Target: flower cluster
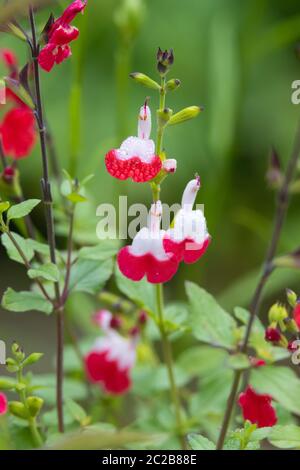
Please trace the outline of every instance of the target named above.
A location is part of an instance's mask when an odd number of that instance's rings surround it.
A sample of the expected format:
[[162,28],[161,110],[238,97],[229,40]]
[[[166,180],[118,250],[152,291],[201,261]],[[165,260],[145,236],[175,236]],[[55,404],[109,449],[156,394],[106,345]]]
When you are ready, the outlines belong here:
[[[6,95],[9,108],[7,112],[4,115],[0,124],[0,135],[4,154],[11,157],[16,160],[23,158],[29,155],[34,147],[36,140],[35,119],[32,110],[18,97],[16,93],[10,89],[7,89]],[[18,61],[13,52],[9,50],[5,49],[0,51],[1,58],[5,65],[8,71],[9,79],[13,80],[15,83],[19,83]]]
[[79,37],[79,29],[71,25],[72,22],[79,13],[83,12],[87,4],[87,0],[75,0],[63,13],[57,20],[50,22],[45,33],[46,39],[46,44],[39,53],[38,60],[39,64],[43,70],[50,72],[55,64],[59,64],[71,56],[72,52],[71,51],[70,43]]
[[296,340],[300,330],[300,304],[296,294],[288,288],[287,295],[288,305],[284,305],[278,302],[271,307],[268,313],[269,324],[265,332],[265,340],[276,346],[280,346],[286,348],[292,352],[294,351],[293,341]]
[[93,383],[99,384],[106,393],[117,395],[122,394],[128,391],[131,385],[131,371],[135,363],[136,355],[136,346],[138,338],[138,329],[133,329],[130,333],[129,339],[119,334],[117,330],[120,326],[120,319],[107,310],[101,310],[95,317],[96,322],[103,332],[103,336],[97,339],[92,349],[85,358],[85,366],[88,379]]

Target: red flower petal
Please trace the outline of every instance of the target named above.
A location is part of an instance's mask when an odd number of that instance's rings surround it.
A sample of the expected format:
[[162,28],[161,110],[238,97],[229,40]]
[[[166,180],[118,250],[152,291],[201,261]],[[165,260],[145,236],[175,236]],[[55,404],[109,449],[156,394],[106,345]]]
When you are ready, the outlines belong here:
[[121,180],[125,180],[129,178],[136,182],[145,182],[151,180],[157,176],[161,169],[162,163],[159,157],[154,155],[151,163],[144,162],[137,156],[132,157],[126,160],[118,158],[116,150],[112,150],[106,154],[105,160],[106,168],[110,175],[116,178]]
[[72,55],[71,49],[70,46],[66,45],[67,46],[61,47],[59,45],[57,53],[55,56],[55,60],[56,64],[60,64],[61,63]]
[[51,71],[55,63],[55,57],[53,52],[57,46],[54,44],[47,44],[40,52],[39,54],[38,61],[41,68],[46,71],[49,72]]
[[85,363],[87,375],[90,381],[96,383],[100,383],[108,393],[117,394],[125,393],[131,387],[131,382],[128,369],[120,370],[116,360],[109,360],[107,351],[101,352],[93,351],[85,359]]
[[121,249],[118,254],[117,260],[119,268],[123,275],[134,281],[140,281],[145,275],[149,283],[164,283],[169,281],[175,274],[178,268],[178,261],[175,256],[170,256],[170,258],[164,261],[159,260],[150,253],[140,256],[136,256],[130,253],[130,247],[126,246]]
[[12,51],[9,49],[1,49],[0,52],[2,59],[7,67],[11,69],[17,67],[18,62],[16,56],[13,51]]
[[75,0],[67,7],[61,16],[57,21],[57,22],[62,23],[67,23],[67,24],[71,23],[76,16],[84,10],[87,4],[87,0],[81,1],[83,0]]
[[272,396],[265,394],[258,394],[252,387],[248,386],[245,392],[241,393],[239,397],[238,402],[242,409],[244,419],[249,421],[254,424],[257,424],[258,427],[269,427],[274,426],[277,422],[277,418],[275,410],[272,406]]
[[191,239],[187,238],[180,242],[173,241],[167,234],[164,238],[163,243],[164,248],[167,253],[173,253],[176,257],[179,262],[183,260],[186,264],[190,264],[194,263],[202,257],[206,251],[212,239],[209,237],[205,240],[203,244],[199,244],[195,242]]
[[2,137],[3,148],[5,153],[6,154],[16,159],[20,159],[29,155],[36,141],[35,120],[32,111],[25,106],[20,108],[15,108],[9,111],[5,116],[0,128],[0,133]]
[[297,304],[294,309],[293,312],[293,316],[296,323],[299,329],[300,327],[300,303],[297,303]]
[[62,46],[68,44],[72,41],[78,38],[79,34],[79,30],[75,27],[71,26],[67,25],[60,25],[56,28],[53,31],[49,39],[49,43]]
[[4,415],[7,412],[8,408],[8,402],[5,394],[4,393],[0,393],[0,415]]

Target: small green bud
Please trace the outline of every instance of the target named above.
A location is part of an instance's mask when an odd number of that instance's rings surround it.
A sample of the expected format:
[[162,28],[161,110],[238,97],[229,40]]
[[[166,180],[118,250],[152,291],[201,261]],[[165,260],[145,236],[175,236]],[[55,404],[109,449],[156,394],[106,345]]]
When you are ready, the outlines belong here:
[[173,112],[170,108],[166,108],[163,110],[159,110],[157,111],[158,123],[160,126],[164,126],[168,123],[172,116]]
[[170,79],[166,84],[166,91],[172,91],[176,90],[180,87],[181,83],[182,82],[178,79]]
[[286,289],[286,293],[288,302],[291,307],[294,308],[296,306],[297,302],[297,294],[293,291],[290,289]]
[[284,320],[288,317],[288,313],[286,307],[278,302],[271,306],[271,308],[268,313],[269,322],[277,324],[276,323]]
[[24,33],[18,26],[11,22],[7,24],[7,32],[11,33],[13,35],[17,38],[23,40],[21,41],[26,41],[26,37]]
[[20,392],[26,389],[26,385],[23,383],[20,382],[16,384],[15,388],[17,392]]
[[10,380],[2,379],[1,377],[0,382],[0,390],[11,390],[15,389],[16,385],[16,383]]
[[26,398],[26,403],[30,414],[32,417],[36,417],[39,413],[44,403],[44,401],[42,398],[34,396],[33,396]]
[[298,328],[297,324],[294,319],[289,318],[285,320],[285,323],[287,331],[293,333],[297,333],[299,332],[299,328]]
[[13,402],[9,402],[9,410],[11,414],[19,418],[27,420],[29,418],[29,414],[27,409],[26,408],[23,403],[16,401],[11,401]]
[[1,200],[0,205],[0,214],[1,214],[5,212],[9,209],[10,205],[11,204],[7,201],[3,202]]
[[157,55],[157,69],[160,75],[163,77],[167,74],[171,66],[173,65],[174,61],[174,53],[173,49],[163,51],[161,48],[158,48]]
[[146,75],[142,73],[136,72],[130,74],[130,77],[138,83],[148,88],[156,90],[160,90],[161,88],[161,86],[155,81]]
[[22,366],[24,367],[35,363],[39,361],[43,355],[43,353],[32,353],[24,360]]
[[7,358],[6,361],[6,368],[8,372],[13,373],[17,372],[19,370],[19,366],[15,359],[9,358]]
[[198,116],[198,114],[204,110],[204,108],[196,106],[191,106],[186,108],[185,108],[180,111],[172,116],[169,121],[168,123],[169,127],[171,125],[175,125],[180,124],[188,120],[190,120]]
[[12,353],[18,362],[22,362],[24,360],[25,356],[25,354],[19,345],[15,342],[12,346]]

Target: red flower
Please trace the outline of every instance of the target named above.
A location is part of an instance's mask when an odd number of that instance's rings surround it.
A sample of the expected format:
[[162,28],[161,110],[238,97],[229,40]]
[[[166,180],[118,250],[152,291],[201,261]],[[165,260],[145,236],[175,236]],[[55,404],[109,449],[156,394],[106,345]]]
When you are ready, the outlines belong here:
[[262,359],[255,357],[250,357],[250,362],[253,368],[254,367],[258,367],[265,366],[266,364],[266,362]]
[[3,121],[0,126],[0,135],[2,138],[4,153],[16,159],[20,159],[26,157],[31,151],[36,141],[35,120],[32,112],[28,107],[24,106],[19,108],[14,108],[5,115]]
[[293,311],[293,316],[296,323],[299,329],[300,327],[300,302],[298,302]]
[[151,127],[151,113],[149,108],[146,103],[140,109],[138,125],[138,137],[130,136],[121,144],[120,148],[111,150],[106,154],[105,161],[106,168],[110,175],[118,179],[123,180],[130,178],[136,182],[145,182],[155,178],[162,168],[162,163],[159,156],[155,155],[155,143],[150,139]]
[[52,25],[48,34],[48,40],[46,45],[40,52],[38,60],[40,65],[45,71],[50,72],[55,64],[59,64],[68,58],[72,54],[69,44],[71,42],[78,38],[79,34],[79,30],[70,24],[78,14],[84,10],[88,0],[75,0]]
[[166,253],[163,246],[163,239],[166,231],[160,229],[161,214],[162,209],[160,200],[151,206],[149,222],[149,227],[145,227],[138,232],[133,241],[131,246],[125,246],[119,251],[117,259],[119,268],[123,275],[134,281],[140,281],[145,275],[149,283],[163,283],[169,281],[175,274],[178,268],[179,262],[173,254]]
[[276,328],[268,327],[265,332],[265,339],[266,341],[274,343],[278,343],[281,339],[281,335],[280,331]]
[[179,261],[183,261],[188,264],[194,263],[202,257],[206,251],[211,241],[210,235],[208,234],[206,220],[201,209],[193,210],[193,208],[197,193],[200,187],[200,179],[197,177],[188,183],[183,194],[182,201],[182,208],[176,215],[174,222],[174,227],[167,231],[163,241],[164,250],[168,253],[173,253]]
[[277,418],[275,410],[272,406],[272,396],[265,394],[259,394],[250,386],[248,386],[245,392],[241,393],[239,397],[238,402],[242,409],[244,419],[249,421],[254,424],[257,424],[258,427],[269,427],[274,426],[277,422]]
[[3,61],[7,68],[8,68],[12,71],[15,70],[18,64],[18,62],[14,52],[9,49],[1,49],[0,52],[1,57]]
[[8,402],[5,394],[1,393],[0,394],[0,416],[6,414],[6,413],[8,409]]
[[127,339],[123,337],[113,329],[109,329],[105,332],[105,336],[97,340],[93,349],[85,358],[85,366],[87,375],[90,381],[94,383],[98,383],[108,393],[117,395],[122,394],[128,391],[131,385],[131,370],[134,365],[136,353],[135,338]]

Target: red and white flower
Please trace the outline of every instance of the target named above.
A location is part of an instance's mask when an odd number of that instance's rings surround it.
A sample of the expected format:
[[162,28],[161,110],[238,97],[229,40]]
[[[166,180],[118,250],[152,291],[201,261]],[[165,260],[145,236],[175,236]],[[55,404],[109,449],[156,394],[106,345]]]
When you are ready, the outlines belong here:
[[188,183],[183,194],[181,210],[175,215],[174,226],[167,231],[163,241],[164,250],[168,253],[172,253],[177,257],[178,261],[183,261],[188,264],[196,262],[206,251],[210,243],[211,239],[210,235],[208,234],[206,220],[201,209],[193,210],[193,208],[197,193],[200,187],[200,178],[198,177]]
[[166,253],[163,246],[163,240],[166,232],[160,229],[162,210],[162,206],[160,200],[151,206],[148,227],[144,227],[134,238],[131,246],[124,247],[119,251],[117,259],[119,268],[123,275],[134,281],[140,281],[145,275],[149,283],[163,283],[168,281],[174,276],[177,271],[179,263],[176,257],[171,253]]
[[131,371],[135,363],[136,357],[136,347],[137,335],[132,335],[130,339],[123,337],[115,330],[109,326],[113,317],[111,313],[102,311],[102,319],[99,315],[100,322],[103,326],[104,336],[98,339],[93,348],[85,358],[85,364],[87,376],[91,382],[99,384],[103,388],[105,392],[116,395],[125,393],[131,388]]
[[277,419],[276,412],[272,405],[272,397],[267,394],[260,394],[255,391],[251,386],[248,386],[245,392],[241,393],[239,397],[238,402],[242,409],[244,419],[249,421],[254,424],[257,424],[258,427],[269,427],[273,426],[277,423]]
[[72,53],[69,44],[79,37],[79,29],[71,25],[71,23],[78,14],[84,11],[87,4],[87,0],[75,0],[52,25],[48,33],[47,43],[41,51],[40,51],[38,59],[40,65],[45,71],[50,72],[55,64],[59,64],[68,58]]
[[151,127],[151,113],[149,108],[146,103],[141,107],[138,122],[138,137],[130,136],[121,145],[119,149],[110,150],[106,155],[105,162],[106,167],[109,174],[118,179],[123,180],[130,178],[136,182],[145,182],[155,178],[162,168],[162,163],[160,157],[155,154],[155,146],[154,141],[150,139]]
[[0,416],[6,414],[8,410],[8,403],[7,398],[5,394],[0,392]]

